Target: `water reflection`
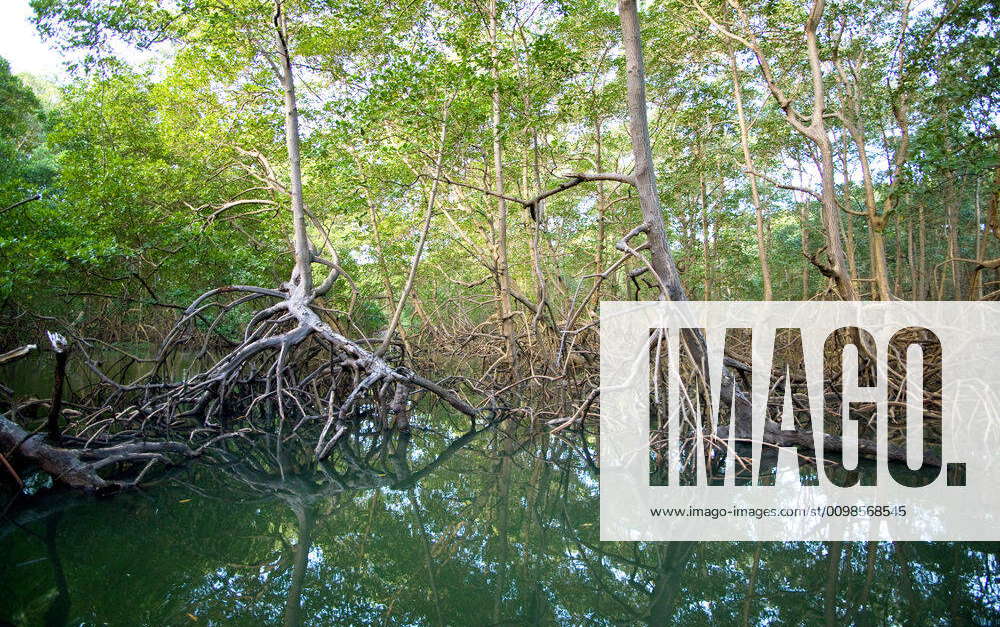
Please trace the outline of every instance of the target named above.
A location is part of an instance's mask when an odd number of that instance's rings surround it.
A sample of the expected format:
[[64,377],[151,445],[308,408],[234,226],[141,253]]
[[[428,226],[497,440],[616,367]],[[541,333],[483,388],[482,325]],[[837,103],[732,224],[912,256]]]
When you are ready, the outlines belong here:
[[[412,451],[413,436],[410,431],[398,432],[351,433],[339,444],[335,455],[322,464],[315,464],[312,449],[283,449],[283,459],[272,458],[273,447],[256,447],[226,456],[230,459],[221,468],[229,480],[226,490],[242,487],[261,501],[276,506],[282,502],[294,516],[294,538],[290,538],[287,527],[281,545],[283,554],[269,563],[282,565],[279,571],[268,571],[271,579],[290,570],[282,623],[286,625],[300,625],[313,615],[303,615],[303,592],[307,571],[320,569],[326,550],[322,540],[314,544],[314,533],[318,520],[327,518],[341,506],[348,507],[363,493],[369,493],[375,508],[377,491],[404,492],[418,524],[418,543],[424,548],[429,586],[435,596],[436,618],[441,619],[429,534],[425,528],[415,485],[493,427],[472,430],[450,439],[441,436],[424,440],[425,447]],[[370,536],[378,531],[369,525],[366,533]],[[368,537],[366,541],[378,541],[377,537]]]
[[992,624],[1000,614],[997,544],[953,543],[603,543],[598,540],[597,475],[580,450],[595,448],[590,436],[566,432],[555,438],[531,433],[510,424],[466,434],[466,422],[444,416],[427,421],[442,430],[401,434],[353,433],[323,467],[310,464],[289,445],[282,460],[275,459],[272,445],[239,452],[150,490],[103,500],[52,500],[59,506],[16,511],[0,532],[0,616],[16,624],[287,624],[479,625],[566,624],[745,624]]

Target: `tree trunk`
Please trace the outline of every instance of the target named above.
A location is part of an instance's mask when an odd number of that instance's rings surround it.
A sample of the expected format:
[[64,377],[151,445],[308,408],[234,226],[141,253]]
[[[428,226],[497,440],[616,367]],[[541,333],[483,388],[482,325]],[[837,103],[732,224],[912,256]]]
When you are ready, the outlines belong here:
[[753,556],[753,563],[750,575],[748,579],[747,588],[742,608],[740,626],[747,627],[750,623],[750,616],[753,608],[753,604],[756,594],[758,571],[759,573],[761,551],[762,543],[756,541]]
[[905,614],[908,619],[907,624],[920,624],[921,609],[920,597],[914,587],[914,583],[906,548],[906,544],[896,541],[892,542],[894,556],[900,569],[902,577],[902,581],[899,587],[906,602]]
[[508,207],[505,198],[505,187],[501,131],[501,107],[499,61],[499,52],[498,9],[496,0],[491,0],[489,6],[489,30],[492,62],[491,75],[494,82],[491,101],[493,145],[493,159],[495,182],[495,191],[498,202],[497,229],[497,278],[500,301],[499,310],[503,334],[505,339],[508,362],[512,364],[516,357],[516,347],[512,314],[511,282],[508,258],[507,230],[508,224]]
[[870,243],[874,276],[878,299],[885,301],[893,299],[888,276],[884,224],[884,218],[880,216],[874,216],[880,222],[876,223],[869,218]]
[[707,191],[704,173],[699,175],[700,183],[701,234],[702,254],[702,261],[704,270],[703,277],[703,300],[707,301],[711,300],[712,276],[710,249],[710,237],[708,213],[708,206]]
[[[867,151],[867,140],[863,129],[857,122],[850,122],[844,118],[846,128],[857,149],[862,174],[867,224],[869,232],[869,242],[871,261],[871,270],[879,300],[887,301],[892,299],[888,269],[884,231],[886,226],[886,214],[878,215],[874,189],[874,183]],[[857,108],[857,104],[851,99],[849,102]],[[845,169],[845,180],[848,175]]]
[[830,265],[838,293],[845,300],[858,300],[858,295],[846,265],[846,259],[841,239],[839,216],[840,210],[835,197],[834,164],[831,145],[825,129],[817,132],[814,139],[820,149],[822,189],[821,194],[822,216]]
[[311,296],[313,285],[311,266],[313,256],[307,232],[301,170],[299,118],[297,104],[285,15],[279,2],[275,20],[278,33],[278,42],[281,65],[279,77],[284,93],[285,117],[285,134],[289,163],[291,207],[293,218],[293,243],[295,262],[292,278],[293,289],[299,294],[307,298]]
[[[604,273],[604,261],[606,230],[605,218],[606,204],[606,197],[604,181],[597,181],[597,211],[598,231],[597,236],[598,242],[595,260],[595,274]],[[595,130],[596,156],[595,166],[598,172],[603,172],[602,120],[596,118],[594,122]],[[603,284],[599,289],[598,301],[600,299],[600,293],[603,289]]]
[[[845,235],[848,267],[852,277],[856,277],[859,275],[856,263],[856,257],[853,216],[849,213],[845,212],[844,219],[846,224]],[[844,147],[841,156],[841,162],[843,174],[843,194],[845,206],[850,207],[852,202],[852,192],[848,164],[848,138],[845,134],[843,138]]]
[[[975,248],[976,252],[976,261],[981,263],[985,258],[985,245],[984,230],[982,220],[982,212],[980,198],[980,179],[977,177],[975,189],[976,230]],[[985,280],[976,281],[977,287],[975,294],[970,294],[970,297],[980,301],[984,295],[984,286]]]
[[766,235],[764,222],[763,207],[760,199],[753,161],[749,146],[749,134],[744,109],[741,82],[739,76],[735,52],[731,47],[729,51],[732,79],[740,133],[740,139],[745,168],[748,174],[751,190],[751,197],[755,210],[757,246],[765,301],[773,300],[773,291],[772,282],[768,259]]
[[917,296],[917,300],[926,300],[928,295],[927,269],[926,256],[926,226],[924,206],[921,202],[918,206],[918,272],[919,278]]
[[386,260],[387,257],[382,236],[375,204],[370,193],[366,191],[364,194],[369,211],[369,219],[372,230],[372,237],[375,243],[375,250],[377,254],[377,262],[381,275],[386,303],[386,308],[390,307],[396,300],[395,294],[393,288],[389,269]]
[[827,252],[835,284],[842,300],[858,300],[858,295],[847,267],[841,239],[839,220],[840,210],[835,197],[834,163],[832,147],[824,121],[825,105],[825,90],[817,35],[817,31],[825,6],[825,0],[815,0],[805,25],[805,34],[813,91],[813,99],[810,123],[804,134],[812,139],[819,149],[821,160],[820,174],[822,181],[822,216],[827,242]]
[[626,59],[627,81],[627,96],[629,115],[629,128],[635,163],[635,181],[650,250],[651,266],[659,285],[661,299],[676,301],[687,300],[676,265],[667,247],[665,228],[658,197],[648,129],[645,89],[644,67],[636,0],[618,0],[618,7],[622,28]]
[[53,389],[50,409],[47,421],[47,430],[50,439],[57,442],[61,439],[60,424],[66,365],[70,349],[69,343],[62,335],[49,331],[47,334],[55,355],[55,365]]
[[8,459],[20,458],[37,465],[41,470],[49,474],[58,482],[70,487],[91,491],[103,491],[130,486],[136,483],[103,479],[97,471],[120,462],[149,462],[153,459],[167,461],[167,454],[193,458],[197,453],[181,442],[164,442],[142,441],[85,450],[61,448],[45,443],[40,434],[29,433],[12,421],[0,414],[0,449]]
[[904,262],[903,258],[902,233],[902,225],[899,213],[895,211],[895,234],[896,238],[895,255],[894,284],[893,291],[897,294],[902,294],[902,281]]
[[945,200],[948,230],[947,237],[948,255],[950,263],[952,282],[952,300],[962,300],[962,274],[959,264],[956,260],[960,255],[958,235],[959,219],[959,211],[957,199],[957,193],[954,183],[954,172],[949,169],[945,174]]
[[918,289],[918,282],[916,260],[914,237],[913,220],[911,216],[907,220],[907,260],[910,279],[910,291],[912,300],[920,300]]
[[298,537],[295,545],[291,580],[286,598],[283,625],[290,627],[299,627],[302,623],[302,594],[308,563],[308,557],[312,545],[315,520],[315,513],[311,510],[309,505],[299,503],[291,506],[296,516]]
[[[678,542],[659,543],[657,548],[658,560],[647,622],[651,626],[659,626],[676,624],[673,617],[677,599],[681,591],[681,584],[683,577],[683,570],[696,546],[695,542]],[[624,0],[619,0],[620,7]]]
[[433,216],[442,169],[448,122],[449,106],[447,103],[444,109],[441,132],[439,138],[439,146],[435,166],[435,176],[432,182],[427,207],[427,211],[419,240],[407,278],[381,344],[376,354],[380,356],[384,354],[391,342],[393,334],[399,323],[406,302],[413,287],[418,267],[421,259]]
[[[545,220],[545,200],[541,200],[534,206],[535,218],[532,225],[532,234],[529,243],[533,269],[536,281],[536,294],[537,304],[533,321],[533,325],[536,332],[540,320],[547,305],[548,296],[546,279],[542,265],[542,261],[540,249],[540,241]],[[542,183],[537,131],[533,127],[526,135],[526,145],[530,147],[533,177],[535,189],[541,189]],[[530,111],[528,94],[524,93],[525,115],[528,116]]]
[[[809,283],[810,269],[808,258],[811,249],[809,223],[809,207],[808,200],[799,203],[800,207],[799,213],[801,237],[801,252],[803,256],[801,274],[802,296],[803,301],[808,300],[810,296],[810,287]],[[802,167],[800,162],[798,166],[800,185],[802,180]]]

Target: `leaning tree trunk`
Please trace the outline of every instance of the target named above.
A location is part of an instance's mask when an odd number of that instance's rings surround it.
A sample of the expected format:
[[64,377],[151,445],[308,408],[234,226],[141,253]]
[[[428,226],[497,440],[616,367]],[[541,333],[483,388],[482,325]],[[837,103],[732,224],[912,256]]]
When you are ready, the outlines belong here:
[[626,57],[629,128],[635,163],[634,177],[644,222],[641,228],[645,232],[649,244],[651,268],[658,282],[661,299],[676,301],[687,300],[680,276],[673,258],[668,249],[665,229],[658,196],[649,135],[646,103],[644,65],[636,0],[619,0],[618,6],[622,29]]

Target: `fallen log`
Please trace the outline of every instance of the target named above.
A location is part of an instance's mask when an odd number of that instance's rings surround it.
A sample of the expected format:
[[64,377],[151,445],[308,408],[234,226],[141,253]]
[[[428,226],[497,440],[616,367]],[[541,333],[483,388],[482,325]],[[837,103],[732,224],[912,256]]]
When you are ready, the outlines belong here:
[[[4,416],[0,416],[0,453],[9,460],[16,458],[32,463],[51,476],[53,480],[71,487],[96,492],[105,492],[136,485],[155,462],[172,463],[169,455],[178,455],[185,458],[197,456],[201,450],[193,450],[181,442],[136,442],[122,445],[90,449],[72,449],[59,447],[46,443],[43,434],[29,432]],[[97,471],[119,463],[146,461],[146,466],[134,479],[126,480],[105,479]]]

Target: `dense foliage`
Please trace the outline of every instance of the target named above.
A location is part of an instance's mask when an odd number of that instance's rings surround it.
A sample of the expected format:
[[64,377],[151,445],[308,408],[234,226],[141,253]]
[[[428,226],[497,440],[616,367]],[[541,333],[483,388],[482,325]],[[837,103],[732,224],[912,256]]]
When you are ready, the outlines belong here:
[[[791,117],[808,118],[819,105],[833,156],[833,180],[850,277],[864,298],[887,297],[877,286],[882,264],[890,298],[994,298],[991,259],[999,255],[997,118],[999,5],[988,0],[913,6],[908,2],[834,3],[826,6],[817,29],[819,65],[813,70],[801,37],[808,9],[788,2],[741,4],[674,0],[649,6],[643,16],[651,132],[660,193],[673,249],[691,298],[761,299],[768,274],[774,299],[792,300],[826,294],[827,279],[806,255],[823,262],[821,144],[797,132]],[[478,322],[492,314],[501,289],[497,259],[504,248],[517,308],[545,297],[555,320],[563,319],[618,254],[613,245],[640,220],[633,189],[614,181],[580,185],[549,199],[537,223],[528,209],[513,201],[506,225],[498,224],[493,140],[499,138],[506,196],[523,200],[562,183],[567,172],[630,171],[621,34],[613,5],[596,2],[499,2],[493,31],[488,8],[476,3],[351,3],[297,0],[287,3],[303,124],[303,162],[306,203],[327,226],[358,291],[353,317],[368,331],[386,322],[405,279],[435,179],[438,135],[447,126],[432,226],[404,324]],[[262,177],[287,178],[279,88],[270,69],[273,3],[260,0],[205,2],[33,0],[38,27],[53,43],[87,52],[58,100],[47,107],[3,64],[0,68],[0,202],[5,208],[37,193],[42,199],[4,210],[0,231],[3,309],[10,320],[27,311],[95,325],[117,338],[146,337],[205,289],[228,283],[277,285],[290,269],[287,201],[261,183]],[[599,298],[650,296],[643,279],[629,280],[627,264],[601,287]],[[123,42],[161,52],[153,66],[134,70],[113,56]],[[328,300],[336,310],[347,309],[353,291],[342,285]],[[490,117],[494,89],[499,95],[499,119]],[[737,85],[744,121],[736,112]],[[824,88],[815,100],[814,77]]]

